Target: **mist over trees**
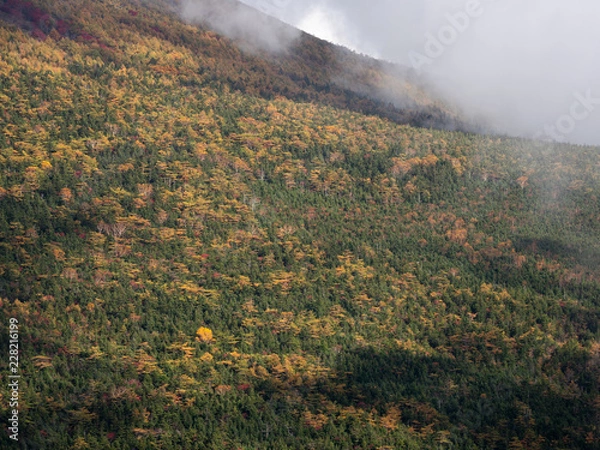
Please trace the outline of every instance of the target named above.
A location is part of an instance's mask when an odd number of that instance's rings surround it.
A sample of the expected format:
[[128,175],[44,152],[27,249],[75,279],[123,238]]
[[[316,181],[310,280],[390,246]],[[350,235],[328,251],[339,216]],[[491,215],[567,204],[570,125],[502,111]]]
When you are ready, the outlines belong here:
[[[460,116],[418,85],[394,77],[403,108],[369,96],[390,74],[381,65],[302,34],[286,55],[241,46],[206,25],[184,23],[170,5],[72,0],[48,3],[11,0],[0,3],[0,314],[4,324],[17,317],[20,337],[20,444],[30,448],[163,448],[242,449],[549,448],[597,449],[598,445],[600,362],[600,238],[600,149],[547,143],[416,126],[420,121],[460,125]],[[9,387],[1,384],[0,420],[9,423]],[[0,374],[9,374],[6,358],[0,358]],[[0,333],[1,348],[8,348],[8,333]],[[3,448],[14,444],[2,433]]]

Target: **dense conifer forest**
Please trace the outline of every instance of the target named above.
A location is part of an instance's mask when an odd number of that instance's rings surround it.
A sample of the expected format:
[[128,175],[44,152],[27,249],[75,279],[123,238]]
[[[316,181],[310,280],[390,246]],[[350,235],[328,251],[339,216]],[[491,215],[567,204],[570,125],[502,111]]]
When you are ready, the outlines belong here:
[[[201,24],[184,24],[166,1],[0,0],[0,349],[1,448],[64,449],[490,449],[599,449],[600,441],[600,148],[472,134],[458,115],[409,77],[391,74],[386,65],[304,35],[283,55],[245,48]],[[19,322],[19,443],[9,439],[8,326],[10,317]],[[391,81],[403,105],[373,95]],[[357,69],[340,84],[334,72]]]

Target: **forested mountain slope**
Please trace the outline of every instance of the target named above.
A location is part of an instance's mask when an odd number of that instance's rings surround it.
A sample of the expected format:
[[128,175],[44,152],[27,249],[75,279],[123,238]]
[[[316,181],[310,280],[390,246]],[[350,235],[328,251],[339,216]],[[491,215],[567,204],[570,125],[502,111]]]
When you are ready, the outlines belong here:
[[[127,62],[121,59],[133,49],[124,50],[133,34],[135,42],[155,39],[168,42],[174,51],[182,47],[197,58],[193,78],[185,78],[190,82],[217,82],[247,94],[271,98],[279,95],[295,101],[313,101],[362,113],[377,114],[396,122],[446,129],[472,130],[481,125],[468,123],[453,109],[438,99],[429,88],[406,69],[359,55],[301,32],[257,12],[253,14],[247,12],[250,8],[233,0],[200,0],[191,4],[205,5],[202,11],[216,22],[226,21],[227,7],[245,10],[236,14],[258,24],[251,31],[265,30],[266,36],[255,37],[247,30],[239,30],[242,24],[230,24],[226,27],[236,39],[235,44],[213,31],[199,32],[195,26],[186,25],[176,18],[180,8],[177,1],[144,1],[154,6],[150,10],[134,2],[95,2],[80,10],[80,2],[65,1],[53,2],[53,8],[40,1],[40,6],[19,0],[5,0],[5,6],[0,9],[0,17],[25,29],[34,37],[41,40],[66,37],[88,45],[88,51],[97,54],[105,63],[119,65]],[[176,59],[159,61],[146,58],[137,62],[154,71],[169,70],[174,74],[186,64]],[[274,43],[266,44],[267,39],[285,41],[276,52],[269,51]],[[99,23],[95,17],[103,18]]]
[[[600,149],[485,136],[414,127],[421,109],[398,109],[328,83],[330,74],[305,61],[334,49],[304,35],[303,52],[279,56],[246,50],[214,32],[183,23],[159,5],[79,0],[28,3],[6,0],[0,6],[0,299],[2,349],[8,348],[8,320],[18,318],[20,347],[20,444],[0,434],[3,448],[326,449],[466,448],[599,449],[600,387]],[[7,358],[0,364],[2,424],[10,418]],[[413,99],[446,118],[453,116],[418,93]]]

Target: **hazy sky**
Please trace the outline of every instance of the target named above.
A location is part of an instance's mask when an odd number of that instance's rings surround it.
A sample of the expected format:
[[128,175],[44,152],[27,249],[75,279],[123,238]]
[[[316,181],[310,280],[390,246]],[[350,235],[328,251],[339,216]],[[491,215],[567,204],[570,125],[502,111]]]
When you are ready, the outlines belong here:
[[242,0],[247,3],[321,38],[347,46],[359,52],[411,66],[434,77],[446,93],[472,115],[483,115],[496,124],[500,131],[531,136],[535,134],[555,140],[600,144],[600,7],[600,1],[594,0],[412,0]]

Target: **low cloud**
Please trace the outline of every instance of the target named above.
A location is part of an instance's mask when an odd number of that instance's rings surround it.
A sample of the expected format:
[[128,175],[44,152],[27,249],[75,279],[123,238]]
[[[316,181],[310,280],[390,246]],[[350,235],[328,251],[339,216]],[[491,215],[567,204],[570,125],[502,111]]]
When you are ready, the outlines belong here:
[[[585,117],[581,110],[574,123],[569,119],[574,102],[583,94],[600,100],[600,28],[596,23],[600,13],[600,4],[595,0],[580,0],[571,4],[560,0],[397,0],[307,0],[300,2],[285,0],[243,0],[247,4],[256,6],[260,3],[273,6],[267,12],[311,33],[361,52],[413,68],[420,77],[432,80],[445,97],[456,104],[471,117],[493,125],[493,131],[514,135],[600,145],[600,106],[594,106]],[[425,64],[415,63],[417,54],[428,60]],[[551,127],[560,128],[562,132],[546,132]]]
[[240,44],[250,50],[262,49],[272,52],[280,52],[286,50],[301,34],[298,30],[271,17],[257,12],[256,10],[236,1],[228,0],[182,0],[180,8],[180,14],[184,20],[193,23],[205,24],[216,31],[240,42]]

